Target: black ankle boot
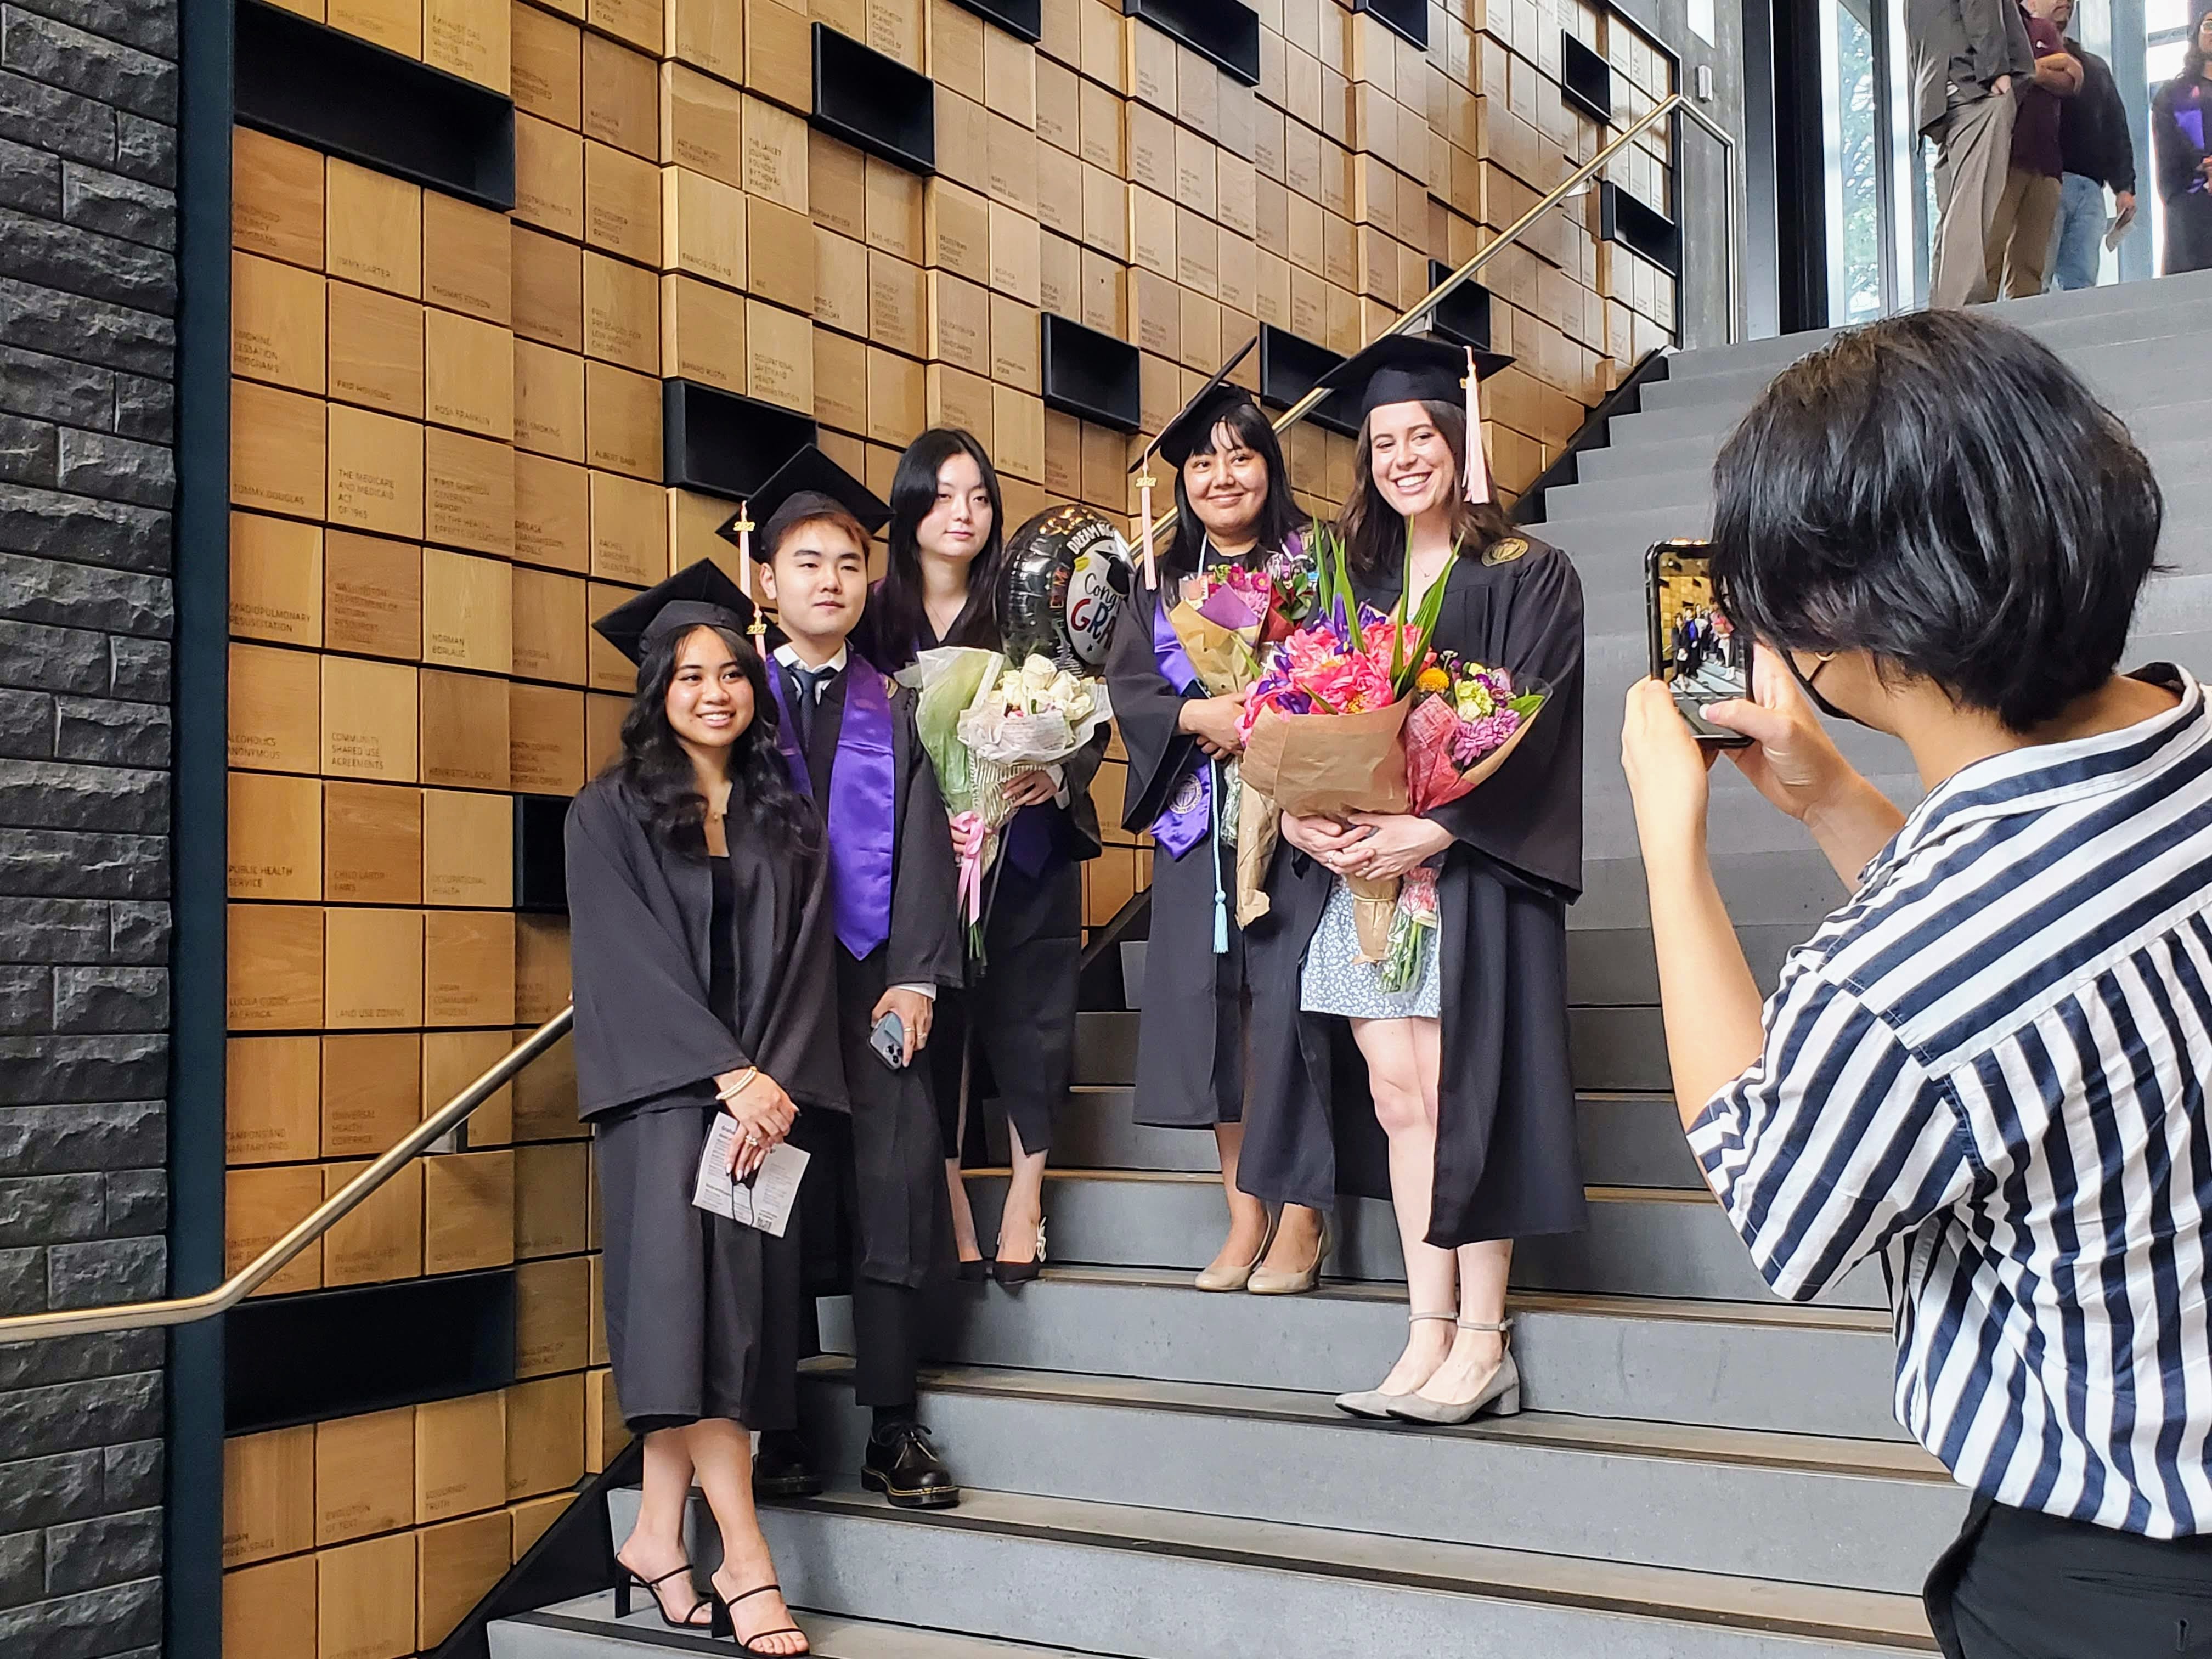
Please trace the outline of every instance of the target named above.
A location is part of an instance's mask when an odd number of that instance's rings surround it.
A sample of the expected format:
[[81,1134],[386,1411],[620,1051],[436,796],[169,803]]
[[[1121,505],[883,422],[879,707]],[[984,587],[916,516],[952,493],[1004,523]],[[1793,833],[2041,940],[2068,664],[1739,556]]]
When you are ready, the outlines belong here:
[[864,1489],[883,1492],[894,1506],[910,1508],[942,1508],[957,1505],[961,1491],[951,1471],[935,1452],[924,1426],[909,1419],[889,1424],[870,1435],[860,1477]]
[[753,1491],[758,1498],[790,1498],[817,1496],[823,1489],[819,1477],[812,1468],[803,1438],[795,1430],[763,1431],[759,1439],[753,1462]]

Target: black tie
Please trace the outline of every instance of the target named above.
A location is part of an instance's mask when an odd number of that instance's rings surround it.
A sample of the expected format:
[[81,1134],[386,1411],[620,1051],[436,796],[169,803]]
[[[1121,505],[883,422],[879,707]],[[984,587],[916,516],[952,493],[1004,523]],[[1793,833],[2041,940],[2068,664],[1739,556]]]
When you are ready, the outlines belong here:
[[796,718],[799,744],[803,752],[810,746],[811,726],[821,690],[837,672],[833,665],[812,670],[794,662],[790,667],[795,684]]

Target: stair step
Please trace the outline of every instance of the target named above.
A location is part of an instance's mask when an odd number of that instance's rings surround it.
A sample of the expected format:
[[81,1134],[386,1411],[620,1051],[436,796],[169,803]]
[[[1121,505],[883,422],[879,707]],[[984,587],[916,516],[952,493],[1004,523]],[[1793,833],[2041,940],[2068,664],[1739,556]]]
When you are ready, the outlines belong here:
[[[497,1621],[487,1631],[491,1659],[641,1659],[654,1651],[730,1656],[734,1650],[729,1642],[669,1631],[648,1607],[635,1607],[629,1620],[616,1619],[611,1594],[603,1592]],[[808,1638],[813,1659],[1087,1659],[1072,1650],[996,1640],[796,1609],[793,1616]]]
[[[1510,1302],[1528,1408],[1586,1418],[1645,1420],[1902,1442],[1890,1405],[1895,1358],[1887,1315],[1871,1310],[1517,1291]],[[1200,1292],[1188,1274],[1138,1268],[1048,1267],[1042,1279],[1012,1294],[992,1285],[944,1285],[927,1320],[930,1360],[943,1364],[1111,1376],[1194,1384],[1285,1389],[1328,1395],[1370,1385],[1405,1338],[1405,1292],[1401,1285],[1329,1284],[1306,1296],[1266,1297]],[[824,1302],[822,1340],[832,1352],[851,1352],[848,1303]]]
[[1255,1653],[1296,1653],[1302,1659],[1372,1659],[1377,1653],[1449,1653],[1471,1659],[1526,1659],[1527,1655],[1602,1655],[1610,1659],[1863,1659],[1933,1650],[1917,1596],[1809,1586],[1459,1542],[1423,1541],[1261,1521],[971,1488],[957,1510],[910,1512],[850,1492],[763,1508],[762,1519],[782,1582],[798,1605],[855,1619],[927,1623],[988,1639],[1148,1659],[1248,1659]]
[[[1745,1249],[1710,1195],[1701,1191],[1593,1187],[1588,1229],[1580,1233],[1520,1240],[1515,1248],[1512,1283],[1520,1289],[1744,1302],[1771,1299]],[[1226,1226],[1218,1175],[1048,1169],[1044,1199],[1052,1262],[1195,1271],[1212,1261]],[[1375,1281],[1403,1280],[1401,1257],[1391,1206],[1381,1200],[1344,1198],[1335,1213],[1339,1237],[1328,1266],[1329,1277]],[[1870,1262],[1856,1266],[1819,1299],[1826,1306],[1887,1307],[1880,1273]],[[981,1238],[995,1238],[1006,1183],[1004,1170],[969,1170],[968,1186]],[[1581,1014],[1646,1012],[1589,1009]]]

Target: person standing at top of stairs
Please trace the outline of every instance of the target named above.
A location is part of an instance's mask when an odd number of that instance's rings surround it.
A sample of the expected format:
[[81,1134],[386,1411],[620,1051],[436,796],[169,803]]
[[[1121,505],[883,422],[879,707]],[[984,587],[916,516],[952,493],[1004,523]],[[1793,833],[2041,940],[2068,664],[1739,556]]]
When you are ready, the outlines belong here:
[[[1622,746],[1644,864],[1674,1092],[1702,1170],[1770,1285],[1802,1301],[1878,1253],[1895,1304],[1899,1419],[1975,1494],[1963,1530],[1926,1581],[1927,1613],[1944,1652],[1972,1659],[2093,1655],[2123,1659],[2202,1650],[2212,1630],[2212,1348],[2204,1292],[2212,1158],[2201,1081],[2212,1068],[2212,716],[2197,681],[2170,663],[2115,672],[2163,525],[2159,485],[2124,427],[2046,346],[2024,332],[1972,314],[1930,311],[1850,331],[1779,374],[1728,441],[1716,469],[1715,582],[1759,643],[1753,700],[1708,706],[1705,717],[1755,739],[1730,756],[1764,796],[1804,823],[1854,896],[1790,960],[1765,1010],[1707,859],[1708,762],[1659,683],[1631,690]],[[1849,765],[1814,709],[1899,738],[1928,793],[1908,817]]]
[[[1231,1224],[1226,1242],[1194,1283],[1212,1291],[1310,1289],[1310,1276],[1284,1274],[1279,1285],[1258,1269],[1273,1235],[1267,1206],[1238,1187],[1250,1004],[1242,930],[1236,918],[1235,772],[1243,693],[1208,696],[1168,618],[1190,577],[1232,561],[1257,566],[1297,543],[1298,516],[1281,450],[1271,425],[1245,388],[1227,383],[1224,367],[1164,429],[1152,447],[1175,471],[1176,533],[1158,558],[1159,587],[1139,584],[1117,620],[1107,667],[1115,719],[1129,757],[1124,827],[1152,831],[1156,849],[1135,1078],[1134,1117],[1140,1124],[1213,1130]],[[1320,1216],[1293,1205],[1283,1223],[1310,1248],[1319,1237]]]
[[[1389,1185],[1406,1264],[1412,1331],[1380,1386],[1338,1399],[1352,1415],[1448,1424],[1518,1409],[1520,1389],[1504,1310],[1512,1239],[1582,1230],[1588,1215],[1577,1148],[1565,998],[1566,909],[1581,884],[1583,615],[1580,580],[1565,554],[1519,535],[1492,498],[1479,428],[1468,418],[1474,371],[1495,373],[1510,360],[1411,337],[1389,337],[1323,377],[1363,407],[1355,481],[1341,525],[1357,598],[1386,611],[1443,586],[1433,647],[1547,685],[1549,699],[1507,762],[1480,787],[1425,815],[1353,813],[1350,821],[1285,816],[1267,884],[1273,908],[1249,933],[1255,1009],[1253,1092],[1240,1180],[1255,1194],[1324,1209],[1334,1206],[1339,1180],[1329,1102],[1330,1019],[1348,1018],[1389,1143]],[[1347,878],[1399,878],[1425,863],[1436,867],[1437,919],[1405,989],[1386,989],[1374,964],[1360,963]]]
[[1934,182],[1938,217],[1931,256],[1929,304],[1937,307],[1988,302],[1996,295],[1988,266],[1989,241],[2008,180],[2015,109],[2015,82],[2024,82],[2035,71],[2033,55],[2017,0],[1906,0],[1905,17],[1916,131],[1936,145]]

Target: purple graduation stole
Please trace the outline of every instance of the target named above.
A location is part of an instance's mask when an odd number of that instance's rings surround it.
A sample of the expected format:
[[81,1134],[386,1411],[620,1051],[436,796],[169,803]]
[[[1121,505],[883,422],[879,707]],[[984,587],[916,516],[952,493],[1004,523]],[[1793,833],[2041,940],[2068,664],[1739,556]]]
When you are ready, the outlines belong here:
[[[1212,784],[1211,763],[1202,760],[1180,783],[1151,827],[1156,845],[1178,860],[1207,836],[1211,825]],[[1157,666],[1167,683],[1180,693],[1185,693],[1199,678],[1173,628],[1165,592],[1159,593],[1152,621],[1152,645]]]
[[[831,771],[830,798],[824,814],[836,936],[854,958],[864,958],[889,939],[896,838],[896,770],[890,702],[879,672],[848,647],[842,716]],[[780,715],[778,743],[798,790],[811,798],[812,787],[806,756],[799,750],[783,678],[786,666],[770,657],[769,678]]]

